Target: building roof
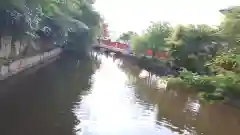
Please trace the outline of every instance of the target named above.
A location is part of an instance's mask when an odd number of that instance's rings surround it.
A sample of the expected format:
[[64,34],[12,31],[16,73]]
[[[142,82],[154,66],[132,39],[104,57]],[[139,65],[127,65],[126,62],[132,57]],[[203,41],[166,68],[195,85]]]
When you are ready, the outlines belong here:
[[224,9],[218,10],[223,14],[225,14],[231,12],[236,9],[240,9],[240,6],[231,6],[229,7]]

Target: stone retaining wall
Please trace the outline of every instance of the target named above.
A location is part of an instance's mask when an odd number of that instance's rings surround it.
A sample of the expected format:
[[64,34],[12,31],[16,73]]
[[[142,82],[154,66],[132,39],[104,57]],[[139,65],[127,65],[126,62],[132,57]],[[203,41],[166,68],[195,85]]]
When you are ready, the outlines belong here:
[[41,63],[49,60],[50,59],[57,57],[62,51],[62,49],[61,48],[57,48],[45,53],[39,54],[35,56],[25,58],[18,60],[17,60],[13,62],[8,65],[5,65],[1,66],[0,76],[0,80],[3,80],[9,77],[10,76],[14,75],[23,71],[34,66],[36,66]]

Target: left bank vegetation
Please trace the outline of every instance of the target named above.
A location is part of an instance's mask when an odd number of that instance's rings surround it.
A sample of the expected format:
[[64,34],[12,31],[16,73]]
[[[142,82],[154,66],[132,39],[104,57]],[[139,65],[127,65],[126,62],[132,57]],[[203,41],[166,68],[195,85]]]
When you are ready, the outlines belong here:
[[57,47],[62,47],[68,50],[72,50],[82,54],[86,55],[90,44],[95,41],[100,32],[102,19],[99,13],[95,11],[92,5],[94,1],[90,0],[0,0],[0,41],[0,66],[15,60],[22,58],[36,55],[39,53],[45,52]]

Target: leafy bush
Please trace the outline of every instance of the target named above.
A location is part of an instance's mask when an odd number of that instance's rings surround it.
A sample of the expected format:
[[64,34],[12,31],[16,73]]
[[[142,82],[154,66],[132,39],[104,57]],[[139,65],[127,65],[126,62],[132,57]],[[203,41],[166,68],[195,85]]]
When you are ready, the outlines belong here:
[[233,72],[229,71],[224,74],[220,74],[212,76],[205,76],[199,75],[196,73],[194,73],[185,69],[180,72],[180,76],[183,81],[192,86],[201,92],[200,96],[201,95],[204,99],[218,100],[222,100],[225,98],[223,97],[228,97],[232,96],[236,97],[240,95],[240,76],[237,74]]
[[213,59],[206,65],[211,68],[211,70],[217,73],[222,73],[227,71],[231,71],[237,73],[239,73],[240,71],[240,55],[232,53],[231,51],[227,52],[222,52],[220,55],[216,56],[217,57]]

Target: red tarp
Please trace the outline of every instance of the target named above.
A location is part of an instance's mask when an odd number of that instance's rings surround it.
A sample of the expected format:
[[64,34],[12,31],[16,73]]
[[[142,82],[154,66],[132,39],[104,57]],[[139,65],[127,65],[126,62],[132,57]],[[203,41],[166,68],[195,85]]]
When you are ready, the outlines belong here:
[[[163,52],[157,52],[155,53],[155,57],[160,58],[162,58],[167,59],[169,56],[167,52],[161,51]],[[150,56],[153,56],[153,52],[152,49],[148,49],[145,53]]]
[[[122,49],[128,49],[128,45],[126,44],[125,44],[118,42],[111,42],[111,40],[102,40],[101,42],[106,45],[109,46]],[[155,57],[160,58],[166,59],[169,58],[168,52],[163,51],[161,52],[157,52],[155,53]],[[154,55],[153,54],[153,53],[152,49],[147,49],[149,50],[146,50],[145,54],[149,55],[150,56]]]
[[146,52],[146,54],[152,56],[153,55],[153,51],[150,49],[149,48]]
[[108,46],[109,46],[122,49],[128,49],[128,45],[127,44],[123,44],[118,42],[113,42],[103,41],[102,43]]

